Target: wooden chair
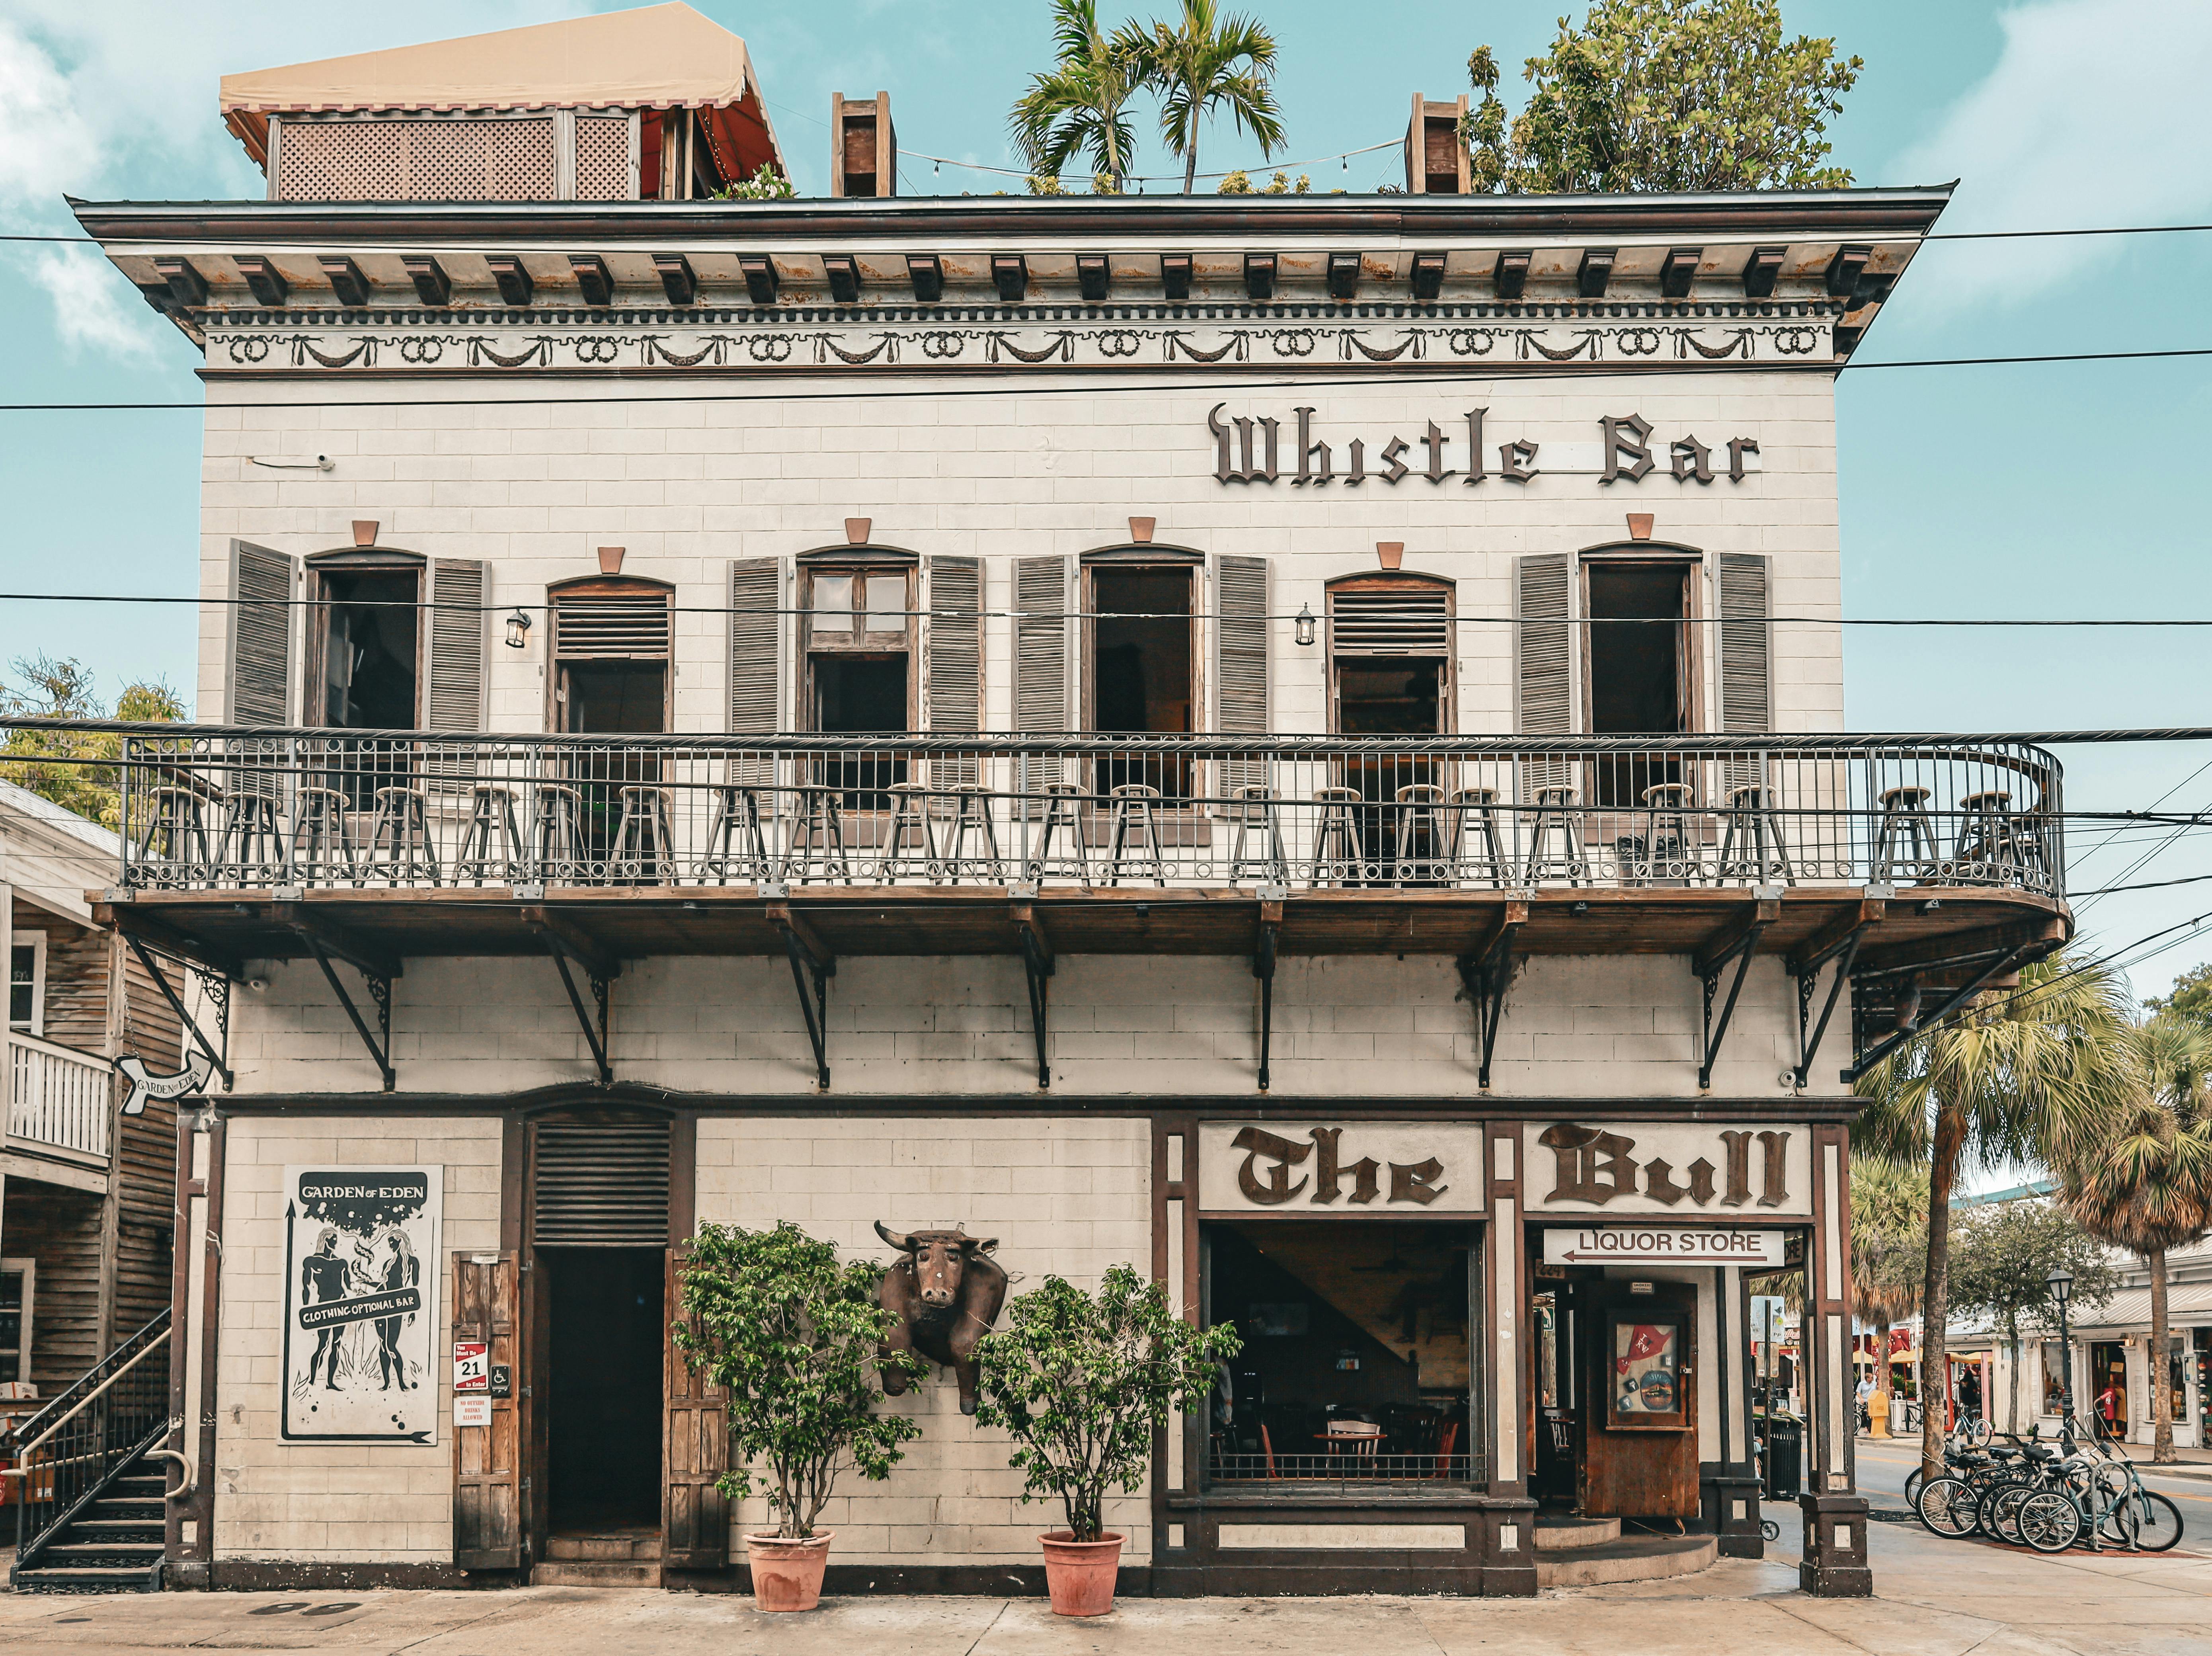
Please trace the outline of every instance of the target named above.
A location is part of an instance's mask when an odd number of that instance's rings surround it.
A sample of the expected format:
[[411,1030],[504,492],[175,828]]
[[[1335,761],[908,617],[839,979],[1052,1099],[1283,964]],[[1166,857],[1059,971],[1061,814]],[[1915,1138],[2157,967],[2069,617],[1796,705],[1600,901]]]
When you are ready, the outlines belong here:
[[1330,1422],[1322,1436],[1328,1455],[1333,1458],[1347,1452],[1355,1458],[1371,1459],[1376,1458],[1383,1434],[1382,1428],[1376,1422],[1339,1420]]
[[1450,1465],[1461,1423],[1453,1420],[1446,1424],[1440,1437],[1433,1476],[1439,1480],[1450,1477]]

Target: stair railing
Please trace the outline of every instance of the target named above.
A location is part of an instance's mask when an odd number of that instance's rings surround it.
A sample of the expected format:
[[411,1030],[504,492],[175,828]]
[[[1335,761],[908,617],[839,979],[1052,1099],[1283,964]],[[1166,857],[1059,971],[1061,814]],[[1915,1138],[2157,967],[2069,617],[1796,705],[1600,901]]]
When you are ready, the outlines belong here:
[[172,1313],[166,1308],[36,1414],[0,1436],[0,1453],[11,1462],[0,1474],[16,1481],[10,1495],[16,1507],[15,1571],[34,1567],[63,1531],[137,1458],[165,1436],[169,1426],[167,1366],[147,1361],[168,1346]]

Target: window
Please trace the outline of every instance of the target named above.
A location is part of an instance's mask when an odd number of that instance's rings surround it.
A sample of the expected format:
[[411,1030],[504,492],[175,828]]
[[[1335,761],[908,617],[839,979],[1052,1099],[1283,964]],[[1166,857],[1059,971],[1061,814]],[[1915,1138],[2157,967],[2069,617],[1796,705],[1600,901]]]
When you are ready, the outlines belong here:
[[15,1385],[28,1379],[31,1367],[35,1263],[30,1258],[7,1258],[0,1261],[0,1385]]
[[9,972],[9,1026],[33,1035],[42,1034],[46,940],[45,934],[19,930],[13,933]]
[[337,728],[412,729],[419,723],[421,565],[386,560],[313,564],[317,606],[313,613],[307,718],[311,723]]
[[2064,1376],[2064,1361],[2061,1342],[2055,1341],[2044,1341],[2042,1344],[2042,1401],[2040,1412],[2046,1416],[2061,1416],[2063,1412],[2066,1385]]
[[[1097,562],[1086,568],[1088,670],[1085,676],[1091,731],[1101,734],[1188,734],[1193,731],[1196,693],[1194,601],[1194,565],[1189,563]],[[1102,795],[1117,786],[1140,784],[1157,788],[1166,801],[1186,801],[1190,794],[1190,769],[1187,755],[1114,755],[1098,764],[1092,786]]]
[[[805,676],[801,698],[807,728],[829,735],[905,734],[916,728],[915,660],[917,565],[901,560],[808,566],[805,571]],[[826,755],[817,768],[820,783],[842,788],[847,810],[889,810],[888,787],[909,779],[907,757],[895,752]]]
[[[1696,648],[1688,619],[1692,615],[1698,562],[1686,558],[1662,561],[1610,557],[1585,562],[1587,728],[1595,734],[1670,736],[1691,732],[1698,727]],[[1605,760],[1593,766],[1593,797],[1601,805],[1632,807],[1643,802],[1650,787],[1684,780],[1680,760],[1636,756]]]
[[586,579],[562,584],[548,592],[552,612],[553,724],[564,734],[657,734],[668,729],[672,589],[665,583],[637,579]]
[[1346,735],[1439,734],[1449,730],[1452,673],[1452,589],[1448,583],[1423,577],[1359,577],[1331,584],[1328,594],[1334,731]]

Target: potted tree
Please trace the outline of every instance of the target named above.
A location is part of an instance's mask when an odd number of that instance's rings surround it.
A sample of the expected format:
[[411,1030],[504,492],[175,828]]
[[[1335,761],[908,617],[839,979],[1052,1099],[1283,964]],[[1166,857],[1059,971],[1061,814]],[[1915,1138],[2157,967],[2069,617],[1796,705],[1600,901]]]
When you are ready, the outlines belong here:
[[1024,1501],[1057,1496],[1067,1525],[1041,1537],[1054,1612],[1066,1616],[1097,1616],[1110,1610],[1123,1536],[1104,1531],[1103,1507],[1109,1489],[1134,1494],[1141,1489],[1155,1431],[1165,1425],[1171,1405],[1188,1404],[1212,1387],[1218,1362],[1236,1355],[1242,1344],[1231,1326],[1200,1330],[1174,1314],[1164,1290],[1123,1263],[1108,1269],[1095,1296],[1055,1275],[1010,1303],[1006,1326],[981,1341],[978,1422],[1006,1429],[1014,1442],[1010,1464],[1025,1475]]
[[779,1522],[774,1531],[745,1536],[757,1606],[766,1611],[806,1610],[817,1606],[833,1532],[813,1528],[847,1463],[870,1480],[883,1480],[921,1428],[908,1416],[876,1413],[886,1369],[920,1379],[927,1365],[914,1354],[878,1350],[894,1318],[878,1305],[878,1268],[860,1260],[841,1264],[833,1248],[786,1221],[766,1232],[702,1225],[680,1272],[680,1312],[672,1337],[690,1367],[727,1391],[732,1468],[718,1484],[735,1501],[761,1489]]

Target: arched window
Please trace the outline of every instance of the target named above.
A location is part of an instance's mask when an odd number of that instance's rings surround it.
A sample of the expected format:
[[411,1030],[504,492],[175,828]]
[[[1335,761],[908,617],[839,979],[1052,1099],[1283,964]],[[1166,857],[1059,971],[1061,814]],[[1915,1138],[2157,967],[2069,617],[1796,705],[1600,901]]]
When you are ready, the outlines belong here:
[[1412,572],[1385,572],[1346,576],[1329,582],[1327,589],[1331,731],[1348,735],[1428,734],[1448,733],[1455,725],[1454,584],[1448,580]]
[[668,730],[672,692],[672,647],[673,588],[668,583],[640,577],[592,576],[555,583],[547,589],[551,621],[549,723],[555,731],[570,734],[654,734]]
[[418,554],[380,546],[328,551],[306,558],[309,621],[303,719],[308,724],[339,728],[404,729],[416,727],[421,711],[425,559]]

